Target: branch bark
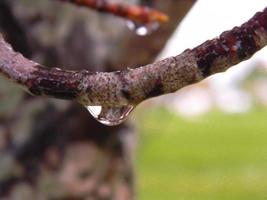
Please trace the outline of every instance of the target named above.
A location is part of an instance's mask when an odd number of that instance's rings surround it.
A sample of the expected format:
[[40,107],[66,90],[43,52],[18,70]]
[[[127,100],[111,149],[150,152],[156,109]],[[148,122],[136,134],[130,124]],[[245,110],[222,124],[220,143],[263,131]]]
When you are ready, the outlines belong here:
[[147,23],[154,22],[163,23],[168,21],[169,19],[167,15],[159,11],[146,7],[131,5],[125,5],[116,3],[112,3],[107,1],[99,0],[58,0],[60,1],[72,3],[77,5],[86,7],[97,10],[97,11],[102,12],[113,14],[113,15],[129,19],[130,20],[141,23]]
[[249,58],[256,52],[262,48],[267,44],[267,7],[265,10],[257,13],[248,21],[239,27],[234,27],[232,30],[224,32],[217,38],[207,41],[195,48],[186,50],[181,54],[177,56],[168,58],[161,61],[134,69],[130,69],[107,73],[108,72],[92,73],[86,70],[78,71],[67,71],[56,68],[49,69],[23,57],[20,53],[14,52],[10,45],[0,35],[0,70],[3,75],[23,86],[29,92],[34,95],[42,95],[57,98],[76,100],[84,105],[120,106],[127,105],[135,105],[151,97],[173,92],[187,85],[198,82],[211,75],[223,71],[236,64]]

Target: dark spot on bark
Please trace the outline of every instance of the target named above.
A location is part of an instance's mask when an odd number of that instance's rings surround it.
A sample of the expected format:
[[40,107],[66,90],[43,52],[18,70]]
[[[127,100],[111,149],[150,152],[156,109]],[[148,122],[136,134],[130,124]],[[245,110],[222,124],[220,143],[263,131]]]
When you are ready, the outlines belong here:
[[130,70],[126,69],[127,70],[113,72],[117,75],[119,81],[120,81],[122,86],[121,93],[124,97],[126,99],[129,101],[133,100],[132,99],[132,96],[130,91],[129,88],[129,84],[127,79],[126,78],[127,72],[128,74]]
[[263,13],[260,13],[256,20],[258,21],[261,26],[265,29],[266,32],[267,30],[267,13],[266,8]]
[[82,78],[82,74],[78,72],[68,71],[58,70],[45,68],[41,66],[35,66],[39,69],[31,74],[31,78],[27,81],[26,85],[28,86],[30,92],[35,95],[45,95],[58,98],[65,99],[73,99],[77,97],[82,91],[82,88],[79,88],[80,83]]
[[117,5],[116,10],[115,12],[119,15],[123,17],[127,16],[128,13],[124,6],[120,5]]
[[252,34],[253,34],[252,30],[251,30],[245,25],[244,25],[239,28],[234,28],[232,31],[232,32],[235,37],[236,41],[235,45],[237,48],[237,55],[240,60],[242,60],[246,58],[251,56],[252,54],[256,52],[257,48],[256,49],[256,44]]
[[248,22],[239,27],[234,27],[232,30],[223,32],[217,39],[209,40],[192,50],[195,54],[197,61],[198,66],[204,77],[206,77],[212,74],[212,66],[217,58],[223,57],[228,59],[229,64],[236,64],[236,63],[252,56],[259,48],[256,43],[255,38],[255,31],[261,27],[267,30],[267,11],[258,13]]
[[221,55],[225,53],[225,52],[224,48],[216,43],[219,41],[213,40],[209,40],[197,47],[193,50],[195,53],[197,59],[197,63],[198,67],[202,73],[203,77],[206,77],[210,75],[211,74],[210,69],[211,68],[214,61],[217,58]]
[[128,89],[122,88],[121,92],[124,97],[128,100],[132,99],[131,98],[131,95]]
[[146,95],[147,98],[155,97],[160,95],[164,93],[163,89],[163,85],[161,80],[162,79],[158,78],[155,83],[155,85],[152,90],[149,91]]
[[90,86],[87,86],[86,91],[86,93],[91,93],[92,90]]

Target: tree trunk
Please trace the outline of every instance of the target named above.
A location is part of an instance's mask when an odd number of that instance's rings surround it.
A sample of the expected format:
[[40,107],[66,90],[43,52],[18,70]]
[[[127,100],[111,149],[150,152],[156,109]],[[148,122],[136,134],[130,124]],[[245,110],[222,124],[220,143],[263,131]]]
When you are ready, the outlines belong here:
[[[109,127],[102,125],[92,118],[86,109],[72,102],[30,96],[1,77],[0,92],[1,97],[0,106],[0,198],[15,199],[124,199],[134,199],[134,178],[133,159],[136,140],[136,132],[134,127],[130,122],[114,127]],[[149,36],[141,37],[128,30],[123,19],[100,13],[53,0],[0,0],[0,31],[16,50],[22,53],[27,57],[51,67],[63,66],[67,69],[87,69],[93,71],[110,71],[120,69],[124,67],[136,67],[153,61],[165,44],[177,25],[192,5],[194,1],[153,0],[140,2],[145,3],[167,13],[170,17],[171,21]]]

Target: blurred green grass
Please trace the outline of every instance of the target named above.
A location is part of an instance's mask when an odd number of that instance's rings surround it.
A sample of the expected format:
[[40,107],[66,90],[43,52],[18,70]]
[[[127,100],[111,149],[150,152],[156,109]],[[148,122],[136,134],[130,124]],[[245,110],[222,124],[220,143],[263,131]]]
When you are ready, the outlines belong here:
[[137,156],[137,193],[138,199],[145,200],[167,200],[171,199],[192,200],[219,200],[240,199],[244,200],[267,199],[267,110],[259,108],[245,114],[226,114],[216,111],[214,111],[204,116],[190,121],[180,118],[175,114],[170,112],[163,107],[137,111],[136,116],[139,126],[139,144]]

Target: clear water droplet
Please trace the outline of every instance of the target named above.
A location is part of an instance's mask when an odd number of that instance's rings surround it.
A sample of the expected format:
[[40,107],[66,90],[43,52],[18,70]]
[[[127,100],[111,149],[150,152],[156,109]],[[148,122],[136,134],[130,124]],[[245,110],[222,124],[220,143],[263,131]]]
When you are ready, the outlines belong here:
[[134,106],[128,105],[129,106],[113,107],[94,106],[88,106],[86,107],[93,117],[101,123],[105,125],[112,126],[113,126],[117,125],[123,122],[134,108]]
[[150,34],[157,30],[159,28],[160,24],[157,22],[151,22],[144,24],[139,23],[129,20],[127,22],[127,26],[130,30],[134,31],[137,35],[141,36],[145,36]]

